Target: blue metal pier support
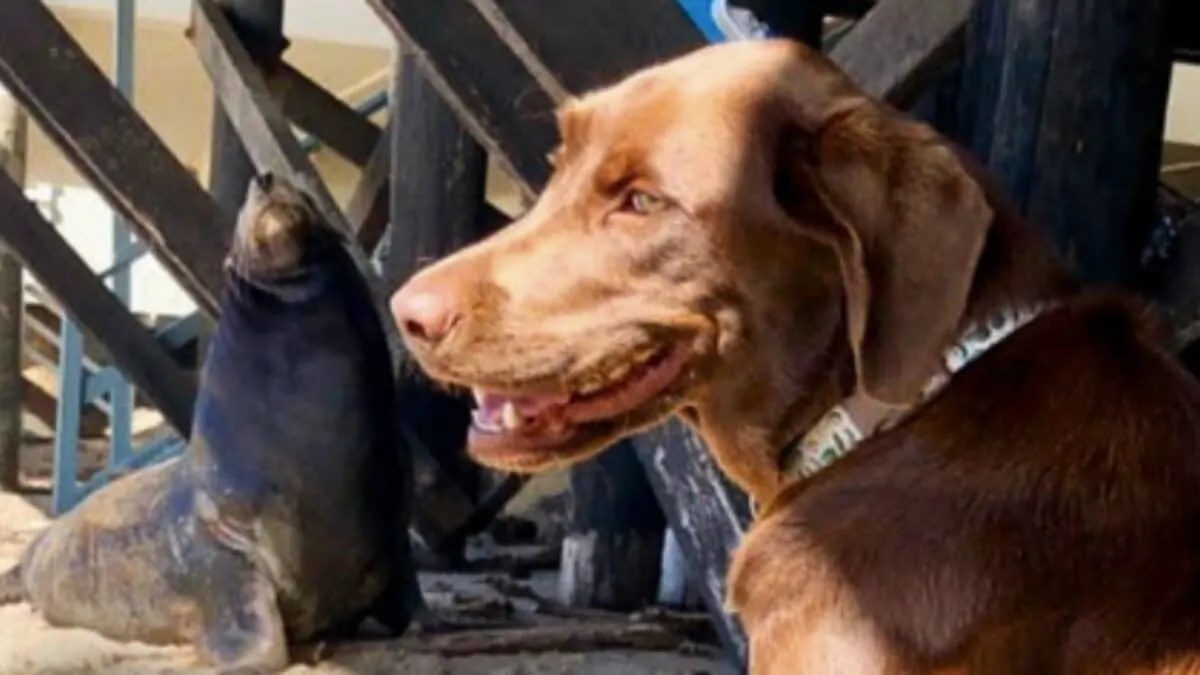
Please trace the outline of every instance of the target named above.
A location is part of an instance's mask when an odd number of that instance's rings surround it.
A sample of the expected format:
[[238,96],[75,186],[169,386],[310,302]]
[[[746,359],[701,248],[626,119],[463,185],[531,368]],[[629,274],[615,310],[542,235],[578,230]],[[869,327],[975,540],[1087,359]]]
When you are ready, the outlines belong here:
[[[63,314],[59,338],[58,389],[52,480],[51,512],[56,515],[66,512],[97,487],[113,477],[181,449],[183,440],[169,433],[138,450],[133,449],[133,428],[134,388],[116,367],[93,368],[85,358],[83,334],[79,326]],[[84,409],[94,403],[108,415],[110,442],[106,468],[81,485],[78,479],[78,461],[81,421]],[[132,298],[131,266],[146,253],[146,248],[136,241],[124,219],[114,213],[112,238],[113,264],[98,275],[107,281],[113,293],[128,307]],[[114,45],[114,85],[126,97],[132,99],[134,85],[136,0],[115,0]],[[198,329],[197,323],[180,323],[189,329]]]

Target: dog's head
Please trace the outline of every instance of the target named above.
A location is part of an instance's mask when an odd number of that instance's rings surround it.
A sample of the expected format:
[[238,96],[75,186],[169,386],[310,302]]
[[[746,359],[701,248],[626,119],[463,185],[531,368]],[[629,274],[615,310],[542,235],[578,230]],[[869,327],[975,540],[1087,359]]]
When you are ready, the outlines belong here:
[[[551,157],[555,173],[531,211],[501,231],[419,272],[392,298],[392,309],[411,353],[432,378],[474,389],[479,405],[469,450],[478,461],[504,469],[534,471],[588,457],[615,441],[679,412],[707,436],[733,435],[728,441],[774,442],[783,420],[802,408],[826,405],[839,387],[856,387],[884,402],[902,404],[914,399],[961,321],[978,257],[994,215],[981,189],[934,131],[867,97],[824,57],[789,41],[754,41],[707,47],[566,103],[557,114],[562,141]],[[771,467],[717,454],[724,467],[743,485],[765,479]]]

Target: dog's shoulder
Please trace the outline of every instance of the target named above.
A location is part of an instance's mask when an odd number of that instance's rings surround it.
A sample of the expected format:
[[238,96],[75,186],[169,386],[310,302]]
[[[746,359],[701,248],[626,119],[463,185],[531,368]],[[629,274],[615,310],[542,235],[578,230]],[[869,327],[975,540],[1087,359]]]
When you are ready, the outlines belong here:
[[[1135,300],[1104,293],[1069,301],[1024,327],[954,376],[949,385],[901,425],[870,439],[832,467],[783,491],[751,531],[730,576],[731,597],[752,608],[758,595],[777,606],[784,579],[801,579],[817,561],[824,577],[849,590],[842,595],[906,651],[924,660],[956,659],[970,649],[1004,653],[1021,644],[1021,672],[1057,672],[1044,664],[1060,662],[1065,631],[1074,631],[1080,613],[1108,624],[1096,633],[1114,641],[1144,635],[1148,626],[1133,624],[1148,616],[1165,623],[1200,608],[1200,595],[1192,591],[1200,572],[1200,433],[1200,386],[1163,345],[1156,318]],[[1197,607],[1143,613],[1145,603],[1165,605],[1195,596]]]

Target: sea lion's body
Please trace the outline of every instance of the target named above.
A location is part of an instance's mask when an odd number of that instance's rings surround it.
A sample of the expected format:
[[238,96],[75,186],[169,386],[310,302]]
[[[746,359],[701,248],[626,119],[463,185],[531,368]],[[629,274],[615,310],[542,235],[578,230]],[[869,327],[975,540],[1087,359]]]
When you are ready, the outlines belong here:
[[[368,287],[334,233],[308,208],[294,208],[285,198],[299,198],[291,187],[265,177],[265,187],[252,186],[231,257],[220,321],[202,372],[192,436],[183,456],[114,481],[53,523],[26,551],[18,567],[0,581],[0,597],[28,599],[51,623],[89,628],[116,639],[155,643],[194,642],[204,660],[224,668],[277,669],[286,664],[286,644],[349,628],[371,613],[400,631],[421,602],[407,549],[404,456],[396,428],[394,379],[386,339]],[[289,207],[267,213],[279,198]],[[319,222],[297,228],[297,219]]]

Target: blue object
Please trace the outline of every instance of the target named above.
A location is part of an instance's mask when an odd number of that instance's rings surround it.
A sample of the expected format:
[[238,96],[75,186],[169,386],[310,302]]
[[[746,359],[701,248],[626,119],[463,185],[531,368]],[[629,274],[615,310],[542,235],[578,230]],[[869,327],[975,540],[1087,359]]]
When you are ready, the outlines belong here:
[[677,2],[708,41],[713,43],[722,42],[727,39],[724,33],[717,25],[712,16],[712,0],[677,0]]
[[[729,0],[676,0],[680,6],[709,42],[714,43],[738,39],[753,39],[771,36],[773,32],[746,8],[730,4]],[[792,0],[796,1],[814,1],[812,0]]]

